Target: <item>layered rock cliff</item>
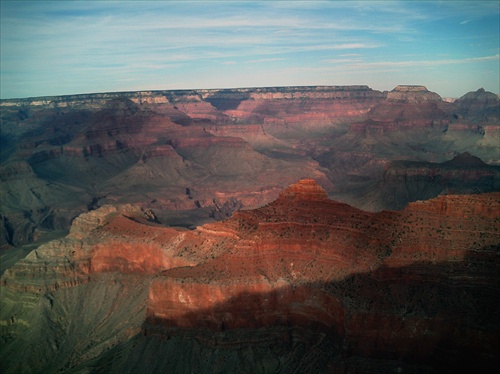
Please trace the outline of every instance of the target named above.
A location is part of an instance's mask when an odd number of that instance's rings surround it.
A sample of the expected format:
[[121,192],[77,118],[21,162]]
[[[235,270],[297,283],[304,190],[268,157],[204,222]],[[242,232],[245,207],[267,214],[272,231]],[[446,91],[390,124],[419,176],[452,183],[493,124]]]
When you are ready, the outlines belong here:
[[[317,179],[331,197],[371,210],[402,208],[410,199],[397,199],[397,204],[374,195],[372,190],[382,182],[386,168],[394,161],[444,162],[459,153],[468,152],[490,164],[498,164],[498,117],[494,115],[498,104],[494,94],[480,91],[468,94],[451,104],[422,86],[399,86],[389,92],[380,92],[365,86],[315,86],[206,90],[175,90],[93,94],[5,100],[1,101],[0,167],[2,200],[2,248],[18,247],[36,240],[42,230],[68,230],[71,221],[80,213],[107,204],[137,204],[155,210],[170,223],[194,226],[221,216],[218,212],[223,204],[256,208],[275,199],[280,191],[295,180],[306,177]],[[472,190],[483,182],[470,179]],[[374,196],[378,201],[367,201],[366,196]],[[434,191],[424,197],[436,196]]]
[[[190,231],[158,226],[154,213],[135,206],[107,206],[77,217],[67,238],[41,246],[2,275],[1,334],[3,341],[0,357],[4,373],[22,370],[79,372],[83,370],[135,372],[138,362],[146,362],[143,371],[262,371],[369,372],[399,370],[407,372],[439,372],[453,368],[482,369],[497,362],[499,298],[499,194],[450,195],[411,204],[402,211],[367,212],[328,199],[326,191],[309,178],[290,186],[273,202],[254,210],[241,210],[225,221],[207,224]],[[28,358],[24,336],[30,336],[34,352]],[[82,316],[79,307],[88,309]]]
[[450,160],[440,163],[409,161],[394,161],[386,164],[382,180],[369,192],[363,197],[364,201],[379,202],[373,205],[374,210],[381,210],[385,207],[390,206],[396,209],[402,209],[410,202],[429,199],[442,194],[473,194],[496,191],[500,190],[500,168],[495,165],[488,165],[477,157],[465,152],[454,157]]
[[463,118],[463,119],[477,121],[486,123],[497,122],[500,118],[500,98],[496,95],[481,88],[474,92],[467,93],[454,102],[458,108],[457,115]]

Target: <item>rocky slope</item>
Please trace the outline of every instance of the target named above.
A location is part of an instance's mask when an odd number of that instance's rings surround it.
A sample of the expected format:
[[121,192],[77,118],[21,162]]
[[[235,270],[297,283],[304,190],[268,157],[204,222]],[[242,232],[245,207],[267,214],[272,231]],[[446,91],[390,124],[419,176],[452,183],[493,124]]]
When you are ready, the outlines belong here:
[[404,210],[370,213],[329,199],[326,191],[309,178],[290,186],[273,202],[254,210],[241,210],[228,220],[203,225],[192,231],[159,226],[153,212],[131,205],[107,206],[77,217],[67,238],[42,245],[2,275],[1,339],[0,360],[3,372],[134,372],[140,369],[144,372],[219,372],[223,371],[272,372],[440,372],[453,369],[482,369],[497,363],[499,300],[499,194],[450,195],[411,204]]
[[497,122],[500,117],[500,104],[498,96],[481,88],[475,92],[470,92],[462,96],[462,97],[455,101],[455,105],[458,107],[457,116],[460,116],[464,119],[487,123]]
[[[370,210],[401,208],[412,199],[401,194],[395,202],[373,193],[395,161],[444,162],[466,151],[491,165],[498,164],[499,100],[494,94],[478,90],[450,104],[422,86],[399,86],[389,92],[380,92],[365,86],[316,86],[207,90],[185,90],[109,93],[5,100],[1,100],[0,167],[0,184],[1,209],[0,246],[5,249],[24,245],[43,237],[47,231],[68,230],[71,221],[82,212],[108,204],[138,204],[145,209],[155,209],[158,219],[175,225],[194,226],[230,215],[235,207],[258,207],[276,198],[281,190],[297,179],[307,177],[316,179],[331,197]],[[470,179],[467,186],[473,189],[483,181]],[[437,190],[423,186],[429,193],[425,197],[437,196]]]
[[455,156],[452,160],[439,163],[408,161],[395,161],[387,163],[384,168],[383,178],[374,188],[361,198],[358,204],[371,205],[377,210],[381,210],[389,205],[395,209],[402,209],[410,202],[429,199],[442,194],[469,194],[498,191],[500,187],[500,167],[496,165],[488,165],[477,157],[466,152]]

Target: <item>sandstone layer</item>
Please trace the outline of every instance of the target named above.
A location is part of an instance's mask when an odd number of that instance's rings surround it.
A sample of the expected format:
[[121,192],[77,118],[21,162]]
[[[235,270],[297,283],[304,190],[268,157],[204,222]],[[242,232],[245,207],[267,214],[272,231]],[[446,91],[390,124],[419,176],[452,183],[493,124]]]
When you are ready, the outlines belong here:
[[[67,237],[40,247],[5,272],[2,281],[1,335],[3,340],[0,356],[3,372],[38,371],[135,372],[138,362],[146,362],[146,372],[181,371],[217,371],[286,372],[296,371],[333,372],[438,372],[462,369],[480,370],[498,362],[499,332],[499,254],[500,196],[498,192],[470,195],[446,195],[426,201],[414,202],[401,211],[368,212],[328,199],[327,193],[313,179],[304,179],[284,190],[275,201],[254,210],[241,210],[225,221],[209,223],[192,230],[164,227],[155,222],[155,213],[134,205],[106,206],[76,218]],[[24,336],[30,336],[34,353],[28,358]],[[82,316],[74,317],[78,308],[88,309]]]

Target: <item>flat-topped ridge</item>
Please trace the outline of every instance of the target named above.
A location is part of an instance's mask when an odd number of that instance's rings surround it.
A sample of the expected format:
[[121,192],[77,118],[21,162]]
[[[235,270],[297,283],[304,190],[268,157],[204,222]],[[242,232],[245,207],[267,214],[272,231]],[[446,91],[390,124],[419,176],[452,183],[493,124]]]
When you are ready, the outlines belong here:
[[423,92],[428,91],[426,87],[422,85],[397,85],[393,90],[393,91],[406,92]]
[[427,102],[438,102],[442,101],[441,96],[434,92],[429,91],[425,86],[417,85],[399,85],[392,90],[393,91],[388,92],[387,97],[388,101],[393,101],[414,103]]
[[349,85],[347,86],[293,86],[271,87],[262,87],[207,89],[182,89],[160,90],[130,91],[77,94],[33,97],[22,98],[0,99],[0,106],[11,106],[17,103],[36,105],[46,105],[52,102],[75,101],[98,100],[109,100],[120,97],[124,97],[132,99],[140,99],[150,97],[167,97],[172,95],[176,96],[199,95],[203,96],[216,94],[217,95],[231,94],[270,93],[312,92],[327,92],[334,91],[336,92],[373,90],[366,85]]

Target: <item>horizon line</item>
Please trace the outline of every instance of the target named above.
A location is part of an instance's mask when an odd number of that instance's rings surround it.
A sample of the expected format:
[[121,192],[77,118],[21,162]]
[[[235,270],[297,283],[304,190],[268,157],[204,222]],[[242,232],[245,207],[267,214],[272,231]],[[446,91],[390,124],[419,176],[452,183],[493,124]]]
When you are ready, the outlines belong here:
[[[351,85],[297,85],[263,86],[222,87],[216,88],[184,88],[162,89],[144,89],[120,91],[102,91],[66,94],[45,95],[37,96],[16,97],[4,98],[0,98],[1,102],[21,100],[39,99],[61,97],[70,97],[92,95],[121,94],[129,94],[151,92],[151,93],[170,92],[208,91],[239,90],[279,89],[288,88],[288,89],[313,88],[329,88],[352,87],[365,87],[373,91],[386,92],[390,92],[396,88],[401,86],[406,87],[423,87],[428,91],[438,94],[442,98],[452,98],[457,99],[461,96],[457,97],[442,97],[439,93],[429,90],[424,84],[398,84],[391,90],[381,90],[375,89],[365,84],[353,84]],[[486,92],[490,92],[500,97],[500,93],[497,93],[485,90]],[[467,91],[462,96],[466,94],[473,91]],[[476,91],[480,90],[485,88],[480,87]]]

